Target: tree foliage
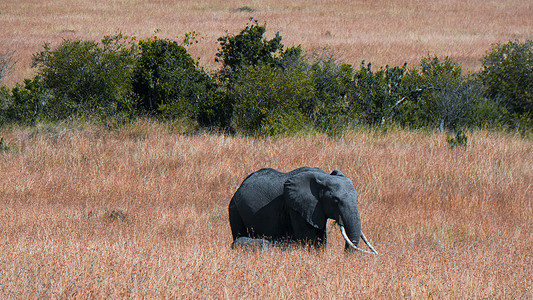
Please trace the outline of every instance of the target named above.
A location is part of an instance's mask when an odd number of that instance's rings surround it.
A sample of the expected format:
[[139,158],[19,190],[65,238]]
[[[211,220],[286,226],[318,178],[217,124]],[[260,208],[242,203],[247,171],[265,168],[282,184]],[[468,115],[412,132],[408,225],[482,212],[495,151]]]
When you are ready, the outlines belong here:
[[482,60],[482,68],[480,76],[488,90],[490,97],[500,103],[510,114],[527,122],[531,125],[533,121],[533,41],[520,42],[518,41],[513,41],[503,45],[499,44],[494,46]]
[[52,50],[48,44],[44,45],[44,50],[34,56],[34,67],[38,68],[41,77],[45,85],[54,96],[56,101],[54,105],[60,106],[64,114],[92,113],[106,116],[125,112],[132,113],[137,98],[132,92],[131,80],[135,61],[136,47],[132,40],[120,34],[106,37],[99,43],[91,41],[75,41],[65,40],[57,49]]
[[[265,38],[266,26],[251,18],[249,23],[237,35],[229,34],[218,39],[220,46],[215,59],[222,64],[220,69],[211,74],[205,71],[187,51],[186,46],[198,42],[196,31],[186,34],[182,44],[172,40],[155,37],[138,41],[120,34],[106,37],[99,42],[66,40],[54,50],[46,43],[42,51],[34,55],[35,78],[28,79],[12,88],[0,87],[0,121],[4,123],[12,121],[30,124],[43,121],[52,121],[87,116],[114,123],[130,120],[140,115],[173,120],[183,120],[198,127],[255,135],[269,135],[290,134],[309,129],[335,134],[353,125],[384,126],[395,124],[410,128],[427,128],[458,132],[469,127],[495,127],[516,128],[525,131],[532,130],[533,72],[533,41],[517,42],[494,46],[483,60],[483,69],[478,74],[464,75],[460,65],[448,58],[426,57],[415,67],[400,66],[384,67],[374,70],[371,64],[363,62],[358,69],[337,59],[330,53],[305,53],[300,46],[285,48],[278,33],[271,39]],[[5,55],[0,57],[0,77],[4,75],[10,60]]]
[[233,124],[236,130],[250,134],[265,134],[269,135],[294,133],[303,128],[307,124],[306,111],[309,111],[315,92],[313,82],[294,69],[285,70],[267,65],[261,64],[257,66],[244,67],[236,79],[230,96],[234,99],[234,119]]

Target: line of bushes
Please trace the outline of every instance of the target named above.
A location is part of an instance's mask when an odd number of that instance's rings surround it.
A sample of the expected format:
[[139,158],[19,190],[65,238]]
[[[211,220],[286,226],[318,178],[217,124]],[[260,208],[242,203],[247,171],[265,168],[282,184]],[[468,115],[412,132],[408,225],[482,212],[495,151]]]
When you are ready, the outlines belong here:
[[100,42],[66,40],[54,50],[48,44],[32,58],[37,75],[10,89],[4,86],[0,90],[0,123],[15,122],[29,124],[73,118],[96,118],[110,125],[122,124],[140,116],[189,122],[197,127],[256,135],[292,134],[307,129],[336,133],[355,125],[381,126],[395,124],[411,128],[433,128],[443,130],[458,130],[466,128],[506,128],[530,132],[533,124],[533,41],[515,42],[493,46],[482,60],[482,69],[479,73],[464,75],[459,64],[447,58],[425,57],[417,67],[398,66],[373,69],[370,63],[363,62],[357,69],[328,54],[305,54],[300,46],[285,48],[278,33],[270,41],[264,37],[266,27],[252,19],[240,33],[219,38],[220,47],[215,59],[222,67],[214,73],[207,73],[186,50],[186,46],[194,41],[196,33],[188,33],[183,43],[156,37],[138,41],[134,38],[121,35],[106,37]]

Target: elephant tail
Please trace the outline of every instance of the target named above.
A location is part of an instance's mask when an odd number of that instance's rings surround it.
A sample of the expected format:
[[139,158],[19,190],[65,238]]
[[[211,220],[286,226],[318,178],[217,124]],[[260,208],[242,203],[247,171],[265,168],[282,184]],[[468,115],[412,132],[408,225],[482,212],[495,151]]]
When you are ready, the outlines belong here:
[[354,245],[350,240],[347,235],[345,230],[343,226],[340,226],[341,233],[347,244],[352,248],[358,251],[371,254],[378,254],[376,250],[373,247],[368,241],[365,236],[361,230],[361,237],[365,243],[372,251],[370,251],[364,250]]

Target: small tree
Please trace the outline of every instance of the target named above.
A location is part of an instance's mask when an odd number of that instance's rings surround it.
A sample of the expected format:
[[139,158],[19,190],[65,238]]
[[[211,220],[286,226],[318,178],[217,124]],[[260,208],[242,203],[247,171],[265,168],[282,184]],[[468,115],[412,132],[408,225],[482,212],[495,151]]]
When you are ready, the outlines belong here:
[[259,63],[268,64],[272,64],[276,61],[274,55],[282,50],[281,38],[278,32],[272,40],[266,40],[263,36],[266,30],[266,26],[260,26],[257,21],[250,17],[250,23],[237,35],[227,35],[218,39],[221,47],[216,54],[216,61],[223,63],[223,68],[227,69],[231,72],[234,72],[238,69],[244,66],[256,65]]
[[335,133],[342,129],[348,122],[347,113],[349,108],[347,96],[354,74],[352,66],[341,62],[337,60],[330,54],[323,54],[315,54],[309,58],[299,55],[286,60],[290,61],[289,67],[303,74],[312,81],[316,93],[312,101],[310,101],[303,112],[316,128],[329,133]]

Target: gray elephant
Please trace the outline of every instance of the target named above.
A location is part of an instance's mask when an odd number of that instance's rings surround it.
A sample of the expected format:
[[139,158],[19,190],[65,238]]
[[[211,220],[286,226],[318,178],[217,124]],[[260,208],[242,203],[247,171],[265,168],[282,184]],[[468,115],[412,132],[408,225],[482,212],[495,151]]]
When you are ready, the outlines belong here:
[[[251,174],[243,181],[231,200],[229,206],[229,219],[234,241],[232,248],[243,246],[248,247],[258,245],[262,248],[277,243],[287,243],[294,242],[319,248],[326,244],[326,225],[327,219],[334,219],[340,226],[340,230],[345,242],[345,250],[353,249],[370,253],[377,253],[367,240],[361,230],[360,216],[358,212],[357,201],[358,195],[351,180],[337,170],[329,174],[318,168],[303,167],[287,173],[283,173],[270,168],[262,169]],[[357,247],[360,237],[368,246],[372,252],[361,249]]]

